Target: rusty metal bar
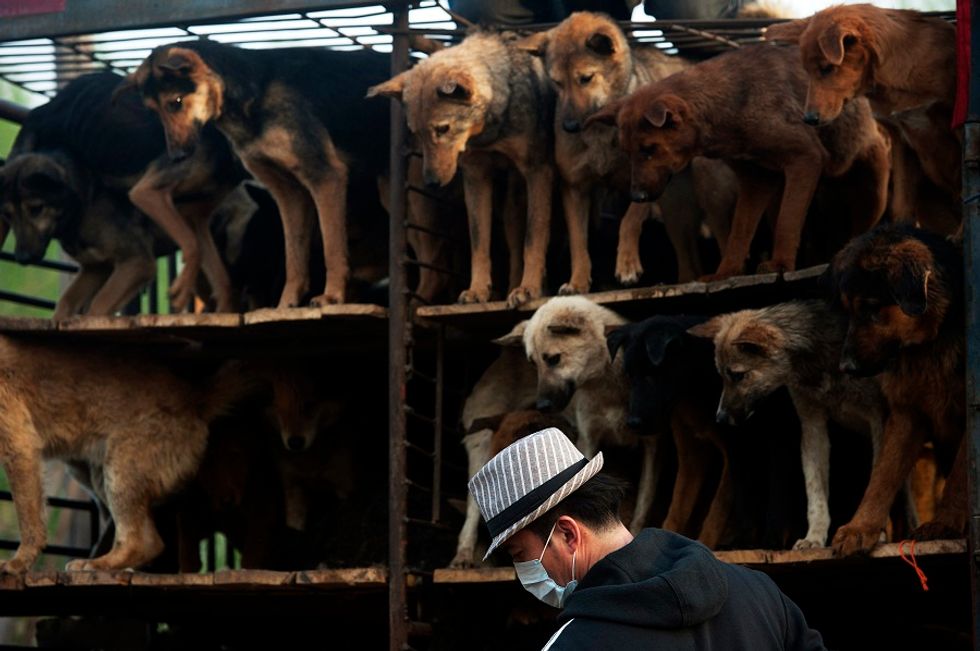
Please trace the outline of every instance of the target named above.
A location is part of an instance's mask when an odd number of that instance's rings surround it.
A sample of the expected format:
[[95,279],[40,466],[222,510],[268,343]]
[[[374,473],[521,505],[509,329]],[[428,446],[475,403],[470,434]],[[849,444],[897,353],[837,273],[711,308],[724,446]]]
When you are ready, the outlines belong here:
[[970,69],[968,114],[964,129],[963,184],[964,269],[965,279],[967,422],[965,435],[969,437],[968,454],[968,490],[971,516],[968,529],[969,543],[972,551],[971,594],[974,621],[973,638],[974,650],[980,651],[980,602],[977,591],[980,584],[980,473],[977,468],[980,463],[980,263],[980,178],[980,29],[976,25],[980,12],[980,0],[971,0]]
[[[406,216],[406,198],[405,123],[400,102],[392,101],[390,117],[390,155],[389,328],[388,346],[389,354],[388,408],[389,412],[389,582],[389,651],[403,651],[408,649],[409,623],[406,581],[407,546],[406,431],[405,403],[407,376],[406,369],[411,336],[407,310],[406,232],[404,224]],[[392,38],[391,75],[398,74],[408,68],[409,40],[406,35],[397,35]],[[401,30],[407,30],[409,14],[407,2],[391,7],[394,25]]]
[[442,459],[443,437],[443,414],[444,408],[443,401],[445,344],[444,339],[444,327],[440,327],[437,336],[436,364],[435,405],[435,421],[433,425],[434,430],[432,484],[433,488],[432,499],[432,519],[434,523],[440,522],[441,518],[442,486]]
[[30,112],[29,108],[8,100],[0,99],[0,119],[11,121],[19,124],[23,124]]

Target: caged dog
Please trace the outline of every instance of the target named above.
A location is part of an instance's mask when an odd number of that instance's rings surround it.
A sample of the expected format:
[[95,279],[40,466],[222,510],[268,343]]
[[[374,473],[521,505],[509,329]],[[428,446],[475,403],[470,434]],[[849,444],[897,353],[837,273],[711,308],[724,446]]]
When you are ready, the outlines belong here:
[[577,436],[576,446],[588,457],[608,448],[639,449],[641,460],[636,502],[630,527],[635,534],[644,527],[653,502],[656,479],[656,438],[642,435],[628,426],[629,385],[620,358],[613,359],[606,343],[606,329],[626,325],[626,319],[582,296],[553,297],[539,308],[530,319],[517,324],[509,334],[494,341],[505,346],[521,346],[536,369],[537,383],[536,408],[546,412],[561,411],[574,426]]
[[658,82],[643,87],[627,99],[612,103],[585,121],[619,125],[619,141],[630,157],[632,193],[652,201],[661,195],[672,175],[683,169],[697,155],[723,159],[733,168],[738,178],[739,190],[730,234],[717,271],[705,280],[723,279],[742,272],[761,217],[773,200],[781,194],[775,227],[772,259],[759,265],[759,272],[780,272],[794,270],[807,210],[822,174],[831,177],[844,175],[856,162],[866,163],[873,176],[868,192],[872,206],[852,216],[852,232],[862,233],[879,219],[886,207],[890,164],[888,143],[876,124],[866,99],[851,101],[837,120],[816,129],[799,120],[806,91],[806,76],[795,48],[764,46],[745,47],[716,56]]
[[832,6],[808,18],[770,26],[764,33],[767,40],[798,43],[809,81],[803,116],[807,123],[817,125],[836,119],[848,101],[867,96],[875,113],[884,116],[899,129],[903,146],[913,151],[916,159],[902,166],[900,173],[911,176],[896,184],[897,204],[895,217],[902,220],[929,219],[929,214],[920,214],[915,177],[917,169],[951,197],[959,197],[961,188],[960,142],[950,127],[955,96],[957,67],[954,25],[943,19],[915,11],[878,8],[868,4]]
[[[384,212],[378,197],[377,180],[387,169],[388,107],[362,101],[368,88],[388,77],[388,57],[372,51],[344,52],[306,48],[247,50],[210,41],[197,41],[157,47],[128,79],[163,123],[170,159],[179,160],[195,152],[207,124],[213,124],[228,140],[245,167],[275,198],[282,220],[285,243],[286,280],[278,305],[282,308],[299,306],[311,289],[318,292],[310,301],[316,306],[344,302],[349,274],[347,214],[366,220],[383,219]],[[309,288],[308,264],[314,214],[318,216],[326,269],[325,289]]]
[[962,254],[956,245],[940,236],[904,225],[881,226],[853,241],[836,256],[827,272],[836,298],[848,316],[848,325],[840,356],[840,370],[861,377],[878,374],[889,409],[881,445],[866,492],[854,517],[837,531],[832,542],[836,553],[846,555],[869,550],[875,545],[886,523],[888,511],[927,439],[934,444],[938,464],[948,478],[934,519],[919,526],[912,534],[917,540],[961,536],[967,524],[967,464],[965,428],[966,391],[964,376],[964,299]]
[[[750,418],[763,399],[782,387],[787,387],[801,424],[802,434],[800,450],[807,497],[807,533],[793,545],[795,550],[826,546],[830,523],[829,497],[830,455],[829,421],[837,422],[852,431],[859,431],[870,436],[873,460],[879,457],[884,423],[888,409],[878,381],[873,378],[849,377],[838,370],[838,359],[847,328],[845,316],[819,300],[789,302],[755,310],[745,310],[716,317],[689,330],[691,334],[712,340],[715,348],[715,363],[724,385],[717,409],[717,421],[736,425]],[[914,526],[914,509],[909,511]]]
[[[622,326],[607,333],[609,352],[615,360],[620,350],[624,369],[630,383],[628,424],[639,431],[662,433],[669,427],[677,452],[677,474],[669,509],[662,528],[694,537],[713,550],[721,543],[728,529],[734,500],[734,489],[727,444],[721,430],[711,417],[711,408],[719,387],[712,365],[710,345],[687,333],[687,329],[703,325],[707,318],[698,316],[656,316],[641,322]],[[694,517],[698,503],[705,499],[710,500],[710,506],[701,523]],[[710,476],[713,466],[719,467],[717,480]]]
[[[370,89],[368,95],[393,97],[405,105],[409,129],[420,141],[423,153],[424,179],[431,186],[447,186],[461,167],[469,225],[471,256],[471,285],[458,297],[461,303],[487,302],[492,290],[490,247],[494,175],[499,168],[516,168],[526,183],[527,209],[526,235],[522,237],[520,228],[507,228],[508,249],[512,260],[523,253],[523,269],[519,286],[510,288],[506,302],[514,308],[542,295],[554,187],[553,94],[540,60],[516,46],[516,34],[481,31],[469,36],[459,45],[438,51],[397,76]],[[506,215],[505,220],[515,220],[515,215]]]
[[[577,11],[550,30],[536,33],[522,41],[519,46],[542,58],[557,95],[555,122],[555,162],[561,178],[561,192],[571,244],[572,262],[571,281],[558,293],[587,293],[591,283],[591,262],[587,246],[588,228],[592,198],[598,189],[609,184],[625,196],[629,188],[629,161],[617,145],[615,128],[597,126],[583,131],[584,120],[607,104],[625,97],[642,85],[663,78],[692,65],[682,58],[667,55],[654,48],[631,48],[622,30],[608,15]],[[688,182],[669,185],[657,203],[631,202],[622,220],[616,259],[616,279],[627,285],[638,281],[643,272],[638,246],[643,222],[652,217],[662,220],[677,257],[679,283],[694,280],[703,273],[698,247],[699,230],[704,220],[723,249],[726,242],[736,191],[734,174],[723,162],[697,157],[682,174]]]
[[208,423],[253,389],[253,383],[230,361],[205,382],[187,381],[151,358],[134,360],[132,351],[82,350],[63,344],[43,344],[9,337],[0,337],[0,395],[5,406],[0,415],[0,461],[9,480],[22,539],[14,556],[0,564],[1,572],[19,574],[28,571],[45,545],[47,536],[41,478],[42,460],[59,458],[76,466],[87,467],[93,493],[107,506],[115,523],[115,540],[110,552],[96,558],[68,562],[68,570],[108,570],[140,567],[160,554],[164,544],[150,515],[151,506],[172,494],[195,475],[208,441]]
[[[117,265],[118,276],[100,282],[113,285],[112,293],[123,293],[123,284],[134,289],[151,278],[156,266],[143,259],[137,263],[126,240],[130,237],[145,246],[151,231],[131,205],[135,205],[182,250],[184,267],[170,288],[171,306],[180,312],[191,303],[202,267],[218,311],[234,311],[236,306],[229,278],[208,228],[212,212],[245,175],[223,137],[212,128],[202,130],[201,145],[192,156],[175,163],[166,158],[164,137],[158,121],[118,74],[106,72],[84,75],[73,80],[48,103],[32,110],[13,144],[10,163],[29,155],[48,157],[49,185],[32,204],[47,215],[23,213],[19,237],[49,239],[58,227],[62,244],[77,251],[82,267]],[[64,229],[63,198],[74,193],[72,211],[86,215],[87,229]],[[89,275],[79,288],[92,295],[100,288],[99,280]],[[32,241],[29,261],[44,254],[39,242]],[[108,301],[95,301],[93,314],[107,314]],[[74,314],[60,310],[59,318]],[[130,261],[120,269],[120,260]]]

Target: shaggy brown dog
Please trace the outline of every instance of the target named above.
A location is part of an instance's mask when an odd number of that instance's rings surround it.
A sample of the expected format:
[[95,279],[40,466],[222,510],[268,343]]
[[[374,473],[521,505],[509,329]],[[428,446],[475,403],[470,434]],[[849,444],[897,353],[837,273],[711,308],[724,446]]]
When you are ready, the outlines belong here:
[[966,459],[962,257],[953,244],[938,236],[903,226],[881,227],[853,241],[837,255],[830,270],[834,290],[850,318],[840,362],[842,371],[862,375],[881,373],[882,388],[890,408],[881,446],[863,499],[851,522],[839,528],[832,542],[836,553],[846,555],[873,548],[885,526],[891,504],[915,462],[926,439],[932,440],[940,463],[949,473],[941,503],[932,522],[926,522],[912,533],[917,539],[959,537],[966,526]]
[[806,212],[821,175],[840,176],[862,159],[875,178],[868,191],[874,198],[869,214],[851,224],[854,232],[862,232],[878,220],[886,207],[889,170],[888,145],[875,123],[866,100],[852,101],[834,123],[815,129],[800,121],[807,80],[796,49],[759,46],[743,48],[721,55],[641,89],[622,102],[609,105],[589,120],[619,124],[620,143],[631,159],[633,198],[657,199],[673,174],[687,166],[695,155],[724,159],[735,171],[739,181],[739,193],[729,239],[717,272],[707,279],[725,278],[741,273],[762,214],[783,186],[777,220],[772,260],[760,266],[759,272],[794,270]]

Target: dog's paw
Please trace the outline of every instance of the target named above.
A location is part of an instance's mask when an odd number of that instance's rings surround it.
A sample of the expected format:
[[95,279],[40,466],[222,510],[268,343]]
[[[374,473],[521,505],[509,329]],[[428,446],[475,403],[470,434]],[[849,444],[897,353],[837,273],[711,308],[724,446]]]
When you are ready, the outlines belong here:
[[521,286],[514,289],[508,294],[507,303],[509,308],[514,309],[519,307],[531,301],[539,296],[539,292],[536,292],[526,287]]
[[878,544],[882,528],[871,526],[849,524],[842,525],[834,535],[832,546],[835,556],[844,557],[868,552]]
[[313,307],[322,307],[330,305],[344,304],[344,297],[343,293],[333,292],[327,292],[311,299],[310,304]]
[[169,289],[169,293],[171,308],[172,312],[183,312],[189,307],[194,297],[194,293],[192,288],[181,282],[179,277]]
[[588,293],[589,289],[589,286],[580,287],[570,282],[561,285],[558,291],[558,295],[563,296],[579,295]]
[[636,284],[640,279],[644,271],[639,257],[632,255],[621,255],[617,257],[615,275],[618,282],[627,286]]
[[917,541],[951,539],[962,538],[963,532],[951,526],[947,523],[938,520],[934,520],[923,524],[911,531],[911,538]]
[[461,292],[457,303],[464,304],[484,303],[489,300],[490,294],[489,288],[484,291],[471,288]]
[[793,550],[803,550],[821,548],[825,546],[825,540],[804,538],[796,541],[793,546]]
[[477,563],[475,559],[475,554],[474,550],[471,549],[458,551],[456,555],[448,566],[453,569],[464,569],[477,567]]
[[757,274],[776,273],[781,275],[788,271],[792,271],[792,265],[775,259],[773,260],[761,262],[758,266],[756,272]]
[[5,561],[0,562],[0,574],[19,575],[25,574],[33,563],[29,563],[21,559],[15,557]]
[[95,569],[90,566],[90,559],[73,559],[75,560],[68,561],[65,566],[65,570],[69,572],[90,571]]
[[736,272],[718,271],[718,272],[701,276],[698,280],[700,282],[707,283],[726,280],[735,276],[740,275]]

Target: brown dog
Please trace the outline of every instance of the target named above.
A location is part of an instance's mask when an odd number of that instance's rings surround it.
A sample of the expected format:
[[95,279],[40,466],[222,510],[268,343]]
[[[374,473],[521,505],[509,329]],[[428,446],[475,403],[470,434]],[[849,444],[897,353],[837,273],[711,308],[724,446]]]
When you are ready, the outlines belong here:
[[40,470],[43,459],[56,458],[88,465],[92,491],[108,506],[117,529],[112,549],[102,557],[69,562],[67,570],[98,570],[133,568],[149,562],[161,552],[164,545],[149,513],[152,504],[174,493],[181,484],[193,477],[206,449],[209,422],[251,388],[252,383],[232,366],[224,367],[205,388],[183,380],[160,364],[114,351],[81,351],[63,344],[41,344],[0,336],[0,399],[5,407],[0,413],[0,460],[9,480],[21,533],[21,542],[14,556],[0,565],[0,572],[22,573],[30,569],[47,540]]
[[867,376],[881,372],[881,385],[890,409],[885,425],[881,450],[874,464],[868,487],[853,520],[839,528],[832,542],[836,553],[846,555],[873,548],[884,529],[891,504],[915,462],[926,439],[932,440],[940,463],[949,473],[942,500],[933,520],[922,525],[912,533],[918,539],[962,536],[966,523],[966,460],[962,258],[955,246],[942,237],[903,226],[880,227],[855,240],[837,255],[830,269],[835,293],[850,317],[840,361],[841,371]]
[[725,159],[737,174],[740,187],[730,236],[717,272],[707,279],[725,278],[741,273],[761,216],[783,185],[777,220],[772,260],[760,266],[759,272],[794,270],[805,215],[821,175],[833,177],[845,174],[858,159],[866,161],[874,179],[869,192],[875,200],[865,220],[852,226],[859,232],[877,222],[886,207],[889,163],[887,142],[877,128],[866,100],[851,102],[834,123],[813,129],[799,119],[806,90],[806,77],[795,48],[753,46],[726,53],[642,88],[625,101],[611,104],[591,117],[589,122],[618,123],[621,146],[630,154],[633,194],[651,200],[660,196],[672,175],[685,168],[696,155]]
[[[884,9],[867,4],[830,7],[808,18],[770,26],[764,34],[768,40],[798,43],[809,83],[803,117],[809,124],[821,124],[836,118],[848,101],[867,96],[875,113],[893,118],[902,130],[905,140],[918,156],[927,177],[953,196],[960,193],[960,144],[950,129],[951,111],[955,96],[956,74],[955,27],[941,18],[926,16],[916,11]],[[922,134],[922,121],[931,125],[926,135]]]
[[[559,290],[560,294],[587,293],[591,284],[591,263],[586,242],[593,191],[606,185],[625,195],[629,185],[629,161],[617,145],[615,128],[597,127],[582,131],[584,120],[609,103],[624,98],[641,85],[661,79],[692,65],[687,60],[666,55],[656,48],[631,48],[623,31],[608,15],[577,11],[551,30],[534,34],[520,43],[521,47],[542,58],[557,95],[555,122],[555,161],[562,181],[561,190],[572,253],[572,276],[570,282]],[[616,279],[625,284],[634,284],[642,273],[638,245],[643,222],[655,215],[662,220],[678,259],[678,282],[692,281],[703,273],[697,245],[702,220],[706,222],[724,250],[735,196],[735,180],[729,169],[721,162],[702,159],[684,175],[694,176],[694,193],[690,181],[669,186],[663,203],[631,203],[621,223],[616,268]],[[715,206],[707,199],[725,191],[729,202]]]

